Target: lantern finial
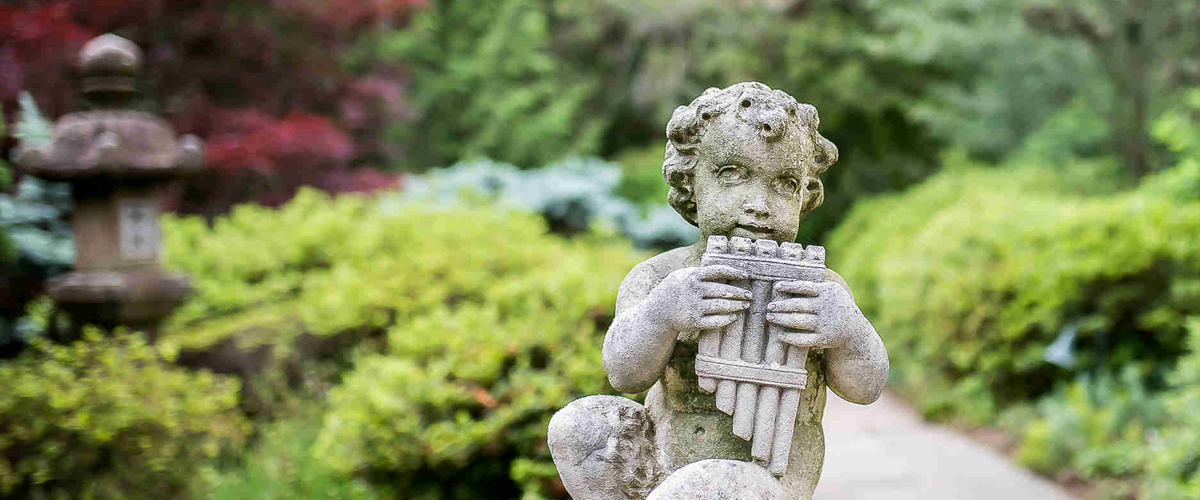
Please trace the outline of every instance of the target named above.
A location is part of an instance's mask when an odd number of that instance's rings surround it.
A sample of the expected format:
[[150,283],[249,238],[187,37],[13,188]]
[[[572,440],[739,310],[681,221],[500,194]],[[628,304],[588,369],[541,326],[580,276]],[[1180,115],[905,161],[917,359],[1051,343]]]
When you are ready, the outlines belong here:
[[135,98],[138,93],[137,83],[142,67],[142,53],[139,47],[131,41],[113,34],[105,34],[90,40],[81,50],[79,58],[79,68],[82,75],[82,90],[95,105],[113,104],[117,107],[126,107],[130,99]]

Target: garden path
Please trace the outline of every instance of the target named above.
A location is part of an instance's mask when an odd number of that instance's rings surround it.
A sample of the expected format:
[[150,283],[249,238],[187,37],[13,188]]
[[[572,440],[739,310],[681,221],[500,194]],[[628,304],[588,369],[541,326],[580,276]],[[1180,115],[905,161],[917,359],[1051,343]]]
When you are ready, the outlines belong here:
[[814,495],[814,500],[966,500],[1074,500],[1072,496],[1053,483],[1022,468],[988,447],[948,429],[923,422],[917,414],[897,397],[887,394],[870,406],[861,406],[845,402],[830,392],[823,421],[826,434],[826,456],[823,474]]

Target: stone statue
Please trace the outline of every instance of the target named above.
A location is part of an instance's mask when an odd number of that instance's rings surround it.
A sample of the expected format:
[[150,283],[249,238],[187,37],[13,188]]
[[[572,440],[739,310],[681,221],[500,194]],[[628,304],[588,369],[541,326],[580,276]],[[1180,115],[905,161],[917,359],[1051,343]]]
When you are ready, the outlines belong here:
[[702,233],[696,244],[662,253],[635,266],[623,281],[618,294],[615,317],[603,345],[603,364],[613,387],[628,394],[648,390],[644,405],[617,396],[589,396],[572,402],[554,416],[549,426],[549,447],[564,484],[575,500],[676,499],[810,499],[820,475],[824,456],[823,413],[827,386],[847,401],[868,405],[880,396],[889,368],[884,344],[855,303],[845,280],[824,266],[824,248],[793,243],[801,216],[823,203],[823,186],[818,175],[838,160],[837,147],[819,134],[817,109],[760,83],[748,81],[722,89],[710,88],[688,106],[677,107],[668,125],[663,175],[670,186],[669,203]]

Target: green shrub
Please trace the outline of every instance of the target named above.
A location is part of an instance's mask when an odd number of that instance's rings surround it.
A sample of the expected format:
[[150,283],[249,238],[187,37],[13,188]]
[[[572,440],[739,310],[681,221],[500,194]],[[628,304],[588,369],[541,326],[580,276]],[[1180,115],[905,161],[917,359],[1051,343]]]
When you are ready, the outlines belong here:
[[1086,198],[1055,194],[1052,180],[1037,172],[951,170],[904,193],[860,203],[833,236],[829,253],[888,345],[898,388],[911,393],[928,416],[957,416],[976,421],[992,420],[998,408],[1045,394],[1057,381],[1073,379],[1073,370],[1046,362],[1046,347],[1058,337],[1077,326],[1073,347],[1075,366],[1102,369],[1133,364],[1144,373],[1161,373],[1184,349],[1183,317],[1200,312],[1200,258],[1200,203],[1182,203],[1137,193],[1108,197]]
[[1019,439],[1015,457],[1019,462],[1046,474],[1056,474],[1067,468],[1089,480],[1099,482],[1103,498],[1143,498],[1151,500],[1183,500],[1200,497],[1200,316],[1188,319],[1190,353],[1178,361],[1168,378],[1170,385],[1166,391],[1148,391],[1141,376],[1132,368],[1124,369],[1119,378],[1107,375],[1083,377],[1032,405],[1023,405],[1009,409],[1001,419],[1002,425]]
[[[38,295],[45,280],[65,271],[74,264],[74,247],[70,219],[73,203],[69,184],[49,182],[26,175],[14,186],[10,186],[11,175],[5,162],[0,158],[0,283],[5,283],[9,291],[0,298],[0,357],[12,356],[22,350],[30,333],[29,318],[20,317],[28,303]],[[44,146],[50,139],[51,124],[42,116],[29,92],[20,92],[20,119],[14,128],[21,147]],[[4,125],[0,122],[0,137],[4,137]]]
[[[634,251],[626,241],[598,231],[583,232],[570,239],[551,234],[543,217],[484,204],[434,206],[352,196],[331,197],[308,189],[279,210],[241,206],[209,227],[197,219],[168,217],[163,223],[166,261],[191,276],[197,295],[170,319],[159,342],[164,349],[201,348],[229,338],[242,345],[268,344],[286,347],[302,332],[326,337],[346,331],[386,330],[385,340],[341,348],[349,368],[329,396],[330,409],[314,451],[331,475],[313,479],[325,492],[353,488],[332,478],[362,477],[395,486],[417,498],[513,497],[554,492],[556,475],[545,444],[545,429],[552,413],[575,397],[610,391],[600,364],[602,336],[613,314],[616,291],[626,272],[647,255]],[[239,471],[212,475],[221,491],[247,491],[266,474],[266,455],[258,454]]]
[[1187,107],[1169,110],[1154,123],[1152,130],[1153,136],[1171,152],[1180,158],[1179,164],[1174,167],[1147,177],[1139,187],[1141,191],[1174,199],[1181,202],[1195,201],[1200,195],[1200,128],[1195,117],[1200,111],[1200,87],[1186,94]]
[[426,235],[440,250],[427,257],[430,267],[412,270],[395,281],[415,298],[389,331],[387,353],[363,355],[341,385],[330,393],[331,409],[316,449],[331,467],[344,472],[382,477],[418,498],[513,498],[523,492],[531,499],[543,494],[556,477],[545,443],[545,430],[554,411],[580,395],[611,392],[601,368],[600,344],[614,307],[616,290],[623,276],[641,258],[621,245],[606,245],[541,235],[544,231],[522,216],[498,225],[456,224],[452,233]]
[[[559,249],[587,248],[601,236],[589,233],[572,243],[546,237],[547,227],[542,217],[490,206],[464,207],[385,203],[366,197],[345,195],[334,198],[313,189],[302,189],[297,197],[279,210],[247,205],[236,207],[228,216],[217,218],[210,229],[200,218],[163,217],[165,265],[189,275],[196,290],[192,298],[171,317],[164,328],[163,341],[173,347],[201,347],[234,335],[243,343],[268,342],[278,344],[301,332],[327,336],[353,329],[384,328],[397,319],[422,313],[433,305],[464,299],[461,295],[482,280],[552,258],[532,246],[558,245]],[[616,243],[604,254],[620,261],[633,254],[625,245]]]
[[1181,359],[1169,378],[1173,390],[1166,396],[1166,404],[1171,420],[1162,428],[1159,437],[1150,442],[1151,457],[1150,472],[1145,498],[1156,500],[1182,500],[1200,498],[1200,317],[1192,317],[1188,323],[1190,332],[1189,343],[1190,353]]
[[320,408],[310,405],[290,418],[268,424],[259,429],[260,436],[254,448],[237,463],[227,467],[207,467],[201,470],[195,487],[196,497],[214,500],[260,500],[313,499],[378,500],[386,498],[384,490],[360,478],[348,477],[324,466],[311,454],[311,448],[321,427]]
[[[250,205],[237,206],[229,215],[216,219],[211,227],[198,217],[163,217],[164,264],[189,276],[196,290],[192,297],[165,324],[161,343],[172,348],[202,348],[232,337],[242,345],[270,344],[286,346],[300,332],[328,336],[352,329],[385,327],[395,306],[423,300],[417,290],[397,291],[412,284],[397,282],[420,274],[425,264],[443,254],[440,244],[450,244],[443,235],[458,225],[451,222],[467,211],[425,209],[390,216],[379,209],[373,199],[357,196],[342,196],[335,199],[314,189],[302,189],[294,199],[279,210]],[[506,215],[476,211],[472,222],[484,227],[498,225]],[[436,287],[436,280],[424,275],[422,280]]]
[[621,181],[617,188],[616,193],[621,196],[645,207],[663,205],[667,199],[669,188],[662,175],[662,166],[664,159],[664,147],[658,143],[647,146],[627,150],[612,158],[613,162],[621,165],[623,170]]
[[90,329],[84,339],[69,345],[57,345],[40,338],[32,340],[32,348],[0,366],[4,390],[0,392],[0,498],[176,498],[183,495],[195,469],[227,448],[240,446],[248,431],[247,423],[236,408],[238,382],[204,372],[192,373],[165,362],[136,334],[118,334],[107,339]]
[[1016,451],[1016,461],[1040,472],[1051,474],[1068,467],[1089,479],[1140,476],[1149,457],[1145,442],[1166,419],[1165,408],[1158,394],[1148,390],[1136,369],[1129,367],[1118,376],[1104,374],[1095,378],[1084,376],[1038,401],[1031,419],[1011,418],[1012,413],[1024,413],[1019,410],[1006,412],[1006,427],[1018,437],[1020,443]]

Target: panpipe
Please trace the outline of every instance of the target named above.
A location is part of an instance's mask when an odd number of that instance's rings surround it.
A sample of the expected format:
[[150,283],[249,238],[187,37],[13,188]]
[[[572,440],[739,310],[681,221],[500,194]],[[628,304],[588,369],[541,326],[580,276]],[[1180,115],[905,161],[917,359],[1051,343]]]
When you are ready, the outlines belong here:
[[701,331],[695,367],[700,389],[714,394],[717,408],[733,417],[733,433],[745,440],[752,440],[751,455],[756,462],[764,463],[772,474],[780,476],[786,471],[801,392],[807,382],[806,362],[809,350],[782,343],[781,335],[789,329],[766,323],[765,318],[767,305],[775,299],[774,284],[779,281],[825,281],[825,248],[814,245],[806,247],[796,243],[736,237],[710,236],[701,261],[701,266],[724,265],[746,271],[751,277],[747,280],[737,280],[729,283],[751,291],[752,303],[733,323],[723,328]]

